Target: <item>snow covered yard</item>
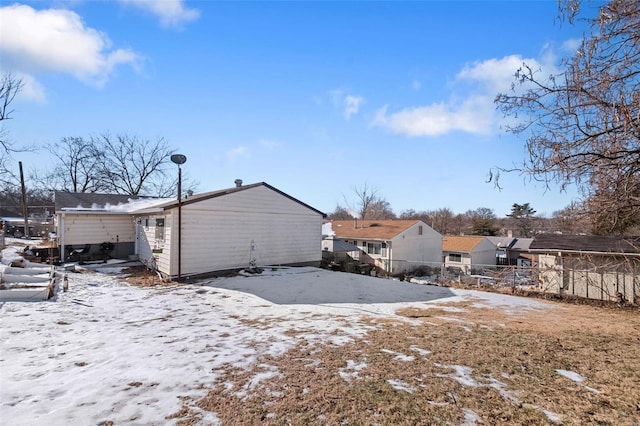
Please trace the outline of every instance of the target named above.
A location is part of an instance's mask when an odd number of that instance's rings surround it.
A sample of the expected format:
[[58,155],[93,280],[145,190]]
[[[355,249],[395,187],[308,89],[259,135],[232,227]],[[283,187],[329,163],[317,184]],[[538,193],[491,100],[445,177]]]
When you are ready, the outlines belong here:
[[[262,276],[209,279],[196,284],[147,287],[134,287],[117,280],[118,268],[107,268],[97,272],[69,274],[70,289],[53,301],[33,303],[7,302],[0,307],[0,424],[37,424],[227,424],[245,423],[302,424],[372,423],[415,423],[415,419],[431,419],[436,423],[471,424],[507,424],[530,418],[536,423],[568,421],[583,415],[551,401],[555,394],[532,395],[532,382],[556,383],[559,394],[582,392],[596,404],[603,398],[620,413],[628,408],[626,399],[620,402],[616,385],[596,369],[589,371],[583,359],[570,363],[571,354],[544,359],[558,339],[544,336],[544,318],[562,319],[569,307],[525,298],[412,284],[309,268],[266,270]],[[620,387],[639,378],[633,364],[626,364]],[[534,330],[521,331],[529,319],[538,322]],[[522,341],[521,336],[534,333],[536,342]],[[628,419],[624,413],[603,418]],[[628,358],[618,353],[617,360]]]

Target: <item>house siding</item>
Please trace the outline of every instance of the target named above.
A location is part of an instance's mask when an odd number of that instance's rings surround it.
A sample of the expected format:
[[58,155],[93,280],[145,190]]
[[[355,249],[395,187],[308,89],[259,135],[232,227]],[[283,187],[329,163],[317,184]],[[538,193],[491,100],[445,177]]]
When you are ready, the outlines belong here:
[[638,263],[620,258],[605,256],[590,256],[587,264],[584,257],[568,255],[558,256],[550,254],[539,254],[539,272],[541,291],[604,301],[617,301],[621,300],[632,304],[637,303],[640,296],[640,268]]
[[[402,260],[407,262],[403,265],[394,262],[394,272],[402,272],[409,271],[421,265],[436,266],[440,266],[442,261],[442,235],[437,232],[423,222],[418,222],[395,237],[391,240],[393,261]],[[422,226],[422,235],[419,234],[419,227]]]
[[65,245],[98,244],[105,242],[118,243],[128,242],[130,243],[135,241],[135,225],[130,215],[126,214],[119,215],[113,214],[106,215],[86,214],[75,214],[65,213],[63,222],[64,242]]
[[[171,270],[170,265],[170,254],[171,230],[173,227],[172,217],[170,211],[161,213],[139,216],[135,216],[138,223],[138,230],[137,253],[141,262],[147,266],[156,268],[163,273],[169,275]],[[156,219],[164,219],[164,238],[160,239],[156,238]]]
[[[320,252],[322,215],[268,188],[262,186],[182,206],[182,246],[181,275],[204,274],[217,271],[247,267],[252,256],[258,265],[309,264],[319,264],[321,259]],[[174,252],[170,268],[160,270],[172,276],[178,275],[178,244],[177,225],[178,209],[174,208],[172,212],[171,242],[169,252]]]

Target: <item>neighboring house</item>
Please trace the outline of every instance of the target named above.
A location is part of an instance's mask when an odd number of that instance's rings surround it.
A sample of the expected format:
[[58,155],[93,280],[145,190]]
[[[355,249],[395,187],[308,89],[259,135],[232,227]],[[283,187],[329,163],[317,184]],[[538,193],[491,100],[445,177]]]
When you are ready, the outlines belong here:
[[[136,237],[133,219],[125,210],[133,207],[130,203],[139,198],[127,195],[92,193],[75,193],[60,191],[54,192],[55,211],[54,222],[61,260],[66,260],[72,253],[86,261],[91,253],[111,256],[118,258],[125,258],[134,252]],[[106,243],[111,245],[109,247],[101,246]],[[151,199],[157,202],[166,200]],[[112,248],[108,252],[105,248]]]
[[416,269],[421,266],[440,267],[442,256],[442,235],[420,220],[347,220],[345,221],[332,221],[331,226],[336,237],[357,247],[358,251],[350,253],[351,257],[363,264],[372,264],[388,273],[395,273],[408,272]]
[[485,237],[494,244],[496,248],[496,265],[526,267],[531,266],[536,257],[529,253],[528,253],[530,245],[534,238],[524,238],[502,237],[489,236]]
[[[87,244],[75,228],[79,225],[83,228],[113,238],[121,245],[119,255],[135,254],[142,261],[169,277],[186,277],[242,268],[252,265],[319,265],[321,259],[320,244],[323,213],[265,183],[261,182],[192,196],[181,200],[136,200],[116,206],[95,206],[90,212],[86,208],[66,209],[56,213],[60,220],[59,240],[62,246],[68,245],[70,235],[74,245]],[[130,244],[125,247],[123,240]]]
[[442,247],[443,261],[445,268],[456,268],[465,274],[471,274],[473,269],[496,265],[496,246],[486,236],[445,236],[442,243]]
[[542,290],[551,293],[572,295],[586,298],[610,301],[625,301],[629,303],[640,303],[640,237],[595,236],[538,235],[534,238],[530,246],[530,252],[538,254],[539,264],[539,279]]

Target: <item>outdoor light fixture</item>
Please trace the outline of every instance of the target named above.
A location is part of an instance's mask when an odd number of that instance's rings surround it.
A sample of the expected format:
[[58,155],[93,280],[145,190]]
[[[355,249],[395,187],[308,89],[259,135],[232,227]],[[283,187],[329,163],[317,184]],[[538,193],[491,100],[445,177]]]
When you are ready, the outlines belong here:
[[181,165],[187,161],[187,156],[180,154],[173,154],[170,158],[172,162],[178,165],[178,225],[178,281],[181,281],[182,278],[181,273],[181,194],[182,190],[181,185]]

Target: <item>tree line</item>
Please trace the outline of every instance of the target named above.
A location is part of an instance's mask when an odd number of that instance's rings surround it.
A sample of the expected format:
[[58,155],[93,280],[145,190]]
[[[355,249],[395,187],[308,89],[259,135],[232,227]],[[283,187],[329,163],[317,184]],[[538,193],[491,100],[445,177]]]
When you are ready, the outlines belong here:
[[538,233],[558,233],[571,235],[592,233],[588,217],[580,206],[574,203],[560,210],[554,212],[550,218],[539,216],[534,208],[528,203],[514,203],[510,212],[503,217],[498,217],[492,208],[481,207],[457,214],[448,208],[439,208],[431,210],[420,210],[408,209],[395,214],[389,202],[379,194],[378,190],[365,183],[364,185],[353,189],[354,195],[350,198],[343,195],[343,203],[337,205],[334,211],[328,214],[328,220],[387,220],[392,219],[415,220],[421,220],[443,235],[467,235],[490,236],[506,235],[510,232],[515,237],[532,237]]

